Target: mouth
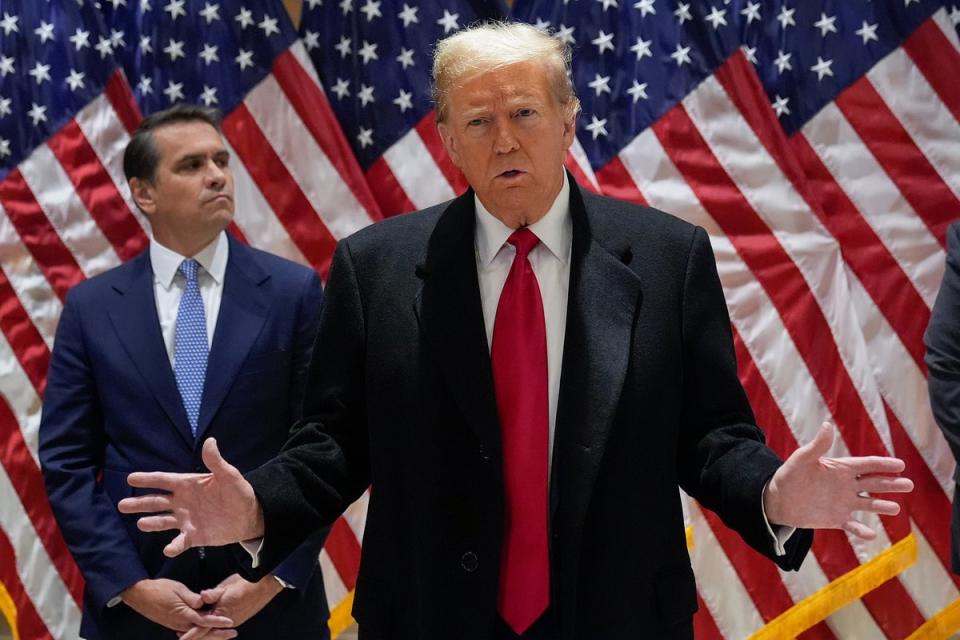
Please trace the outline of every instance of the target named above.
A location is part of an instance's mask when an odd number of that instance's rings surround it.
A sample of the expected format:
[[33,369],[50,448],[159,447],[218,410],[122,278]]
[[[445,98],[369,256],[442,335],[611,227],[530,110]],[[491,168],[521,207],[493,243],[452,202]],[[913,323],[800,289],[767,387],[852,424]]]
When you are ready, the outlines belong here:
[[231,202],[232,198],[226,194],[219,194],[209,199],[207,202],[210,203]]
[[527,172],[517,169],[510,169],[501,173],[496,177],[500,178],[511,179],[525,174]]

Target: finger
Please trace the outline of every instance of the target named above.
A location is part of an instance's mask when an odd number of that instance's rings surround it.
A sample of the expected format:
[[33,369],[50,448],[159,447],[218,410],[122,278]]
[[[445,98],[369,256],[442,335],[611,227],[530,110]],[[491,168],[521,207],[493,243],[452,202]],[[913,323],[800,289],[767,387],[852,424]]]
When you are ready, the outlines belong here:
[[180,528],[179,524],[174,516],[170,514],[150,516],[142,517],[138,519],[137,524],[138,529],[145,532],[154,532],[178,529]]
[[180,636],[180,640],[198,640],[202,638],[210,639],[209,635],[212,630],[213,629],[200,627],[193,627],[189,630]]
[[871,528],[856,520],[851,519],[842,526],[842,529],[853,535],[866,540],[873,540],[876,536],[876,532]]
[[860,498],[862,504],[857,506],[857,510],[871,512],[890,516],[897,515],[900,511],[900,505],[893,501],[878,499],[867,496]]
[[196,610],[202,607],[204,603],[200,595],[187,587],[181,583],[178,583],[173,589],[175,594],[189,607]]
[[201,596],[205,604],[210,605],[216,604],[222,597],[226,589],[222,587],[218,587],[216,588],[208,589],[201,591]]
[[128,484],[132,487],[139,488],[148,488],[172,491],[181,486],[185,480],[191,480],[202,474],[183,474],[164,472],[135,472],[128,475],[127,480]]
[[191,546],[187,543],[185,534],[181,531],[170,543],[164,547],[163,553],[167,557],[174,558],[182,553]]
[[829,421],[825,421],[821,425],[812,441],[798,449],[796,453],[805,458],[817,459],[827,454],[831,447],[834,439],[834,430],[833,426]]
[[903,472],[905,468],[905,464],[903,460],[894,457],[874,456],[863,456],[861,457],[852,457],[836,458],[837,462],[843,463],[858,475],[863,476],[874,474],[898,474]]
[[238,632],[234,629],[216,629],[210,631],[205,640],[225,640],[238,637]]
[[191,625],[206,628],[231,628],[235,626],[232,620],[225,616],[208,613],[202,613],[192,609],[188,609],[183,612],[183,616]]
[[128,514],[139,513],[152,513],[170,511],[172,508],[170,499],[168,495],[158,494],[147,495],[122,499],[117,506],[119,512]]
[[221,455],[215,438],[211,437],[204,442],[202,449],[202,458],[204,463],[211,473],[218,475],[239,475],[237,469],[227,462]]
[[914,488],[914,482],[908,478],[883,476],[868,476],[859,478],[857,486],[858,490],[867,492],[872,494],[877,493],[910,493]]

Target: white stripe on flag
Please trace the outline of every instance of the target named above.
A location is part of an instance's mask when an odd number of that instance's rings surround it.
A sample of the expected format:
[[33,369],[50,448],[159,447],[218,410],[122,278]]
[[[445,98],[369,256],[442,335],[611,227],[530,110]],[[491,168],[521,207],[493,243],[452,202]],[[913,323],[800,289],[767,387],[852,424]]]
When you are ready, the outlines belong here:
[[960,125],[903,49],[897,48],[866,74],[871,83],[921,151],[931,163],[956,197],[960,198]]
[[958,36],[956,28],[953,24],[951,19],[948,14],[946,8],[942,8],[935,13],[932,18],[936,24],[955,48],[960,52],[960,36]]
[[764,622],[753,601],[737,573],[724,553],[711,528],[701,511],[701,507],[693,499],[688,502],[688,511],[695,538],[693,547],[690,552],[690,559],[698,582],[702,585],[723,585],[722,589],[701,589],[700,593],[718,627],[725,638],[745,638],[763,626]]
[[600,191],[600,187],[592,167],[584,149],[576,136],[575,137],[569,151],[579,168],[598,192]]
[[150,225],[144,214],[136,207],[131,195],[129,186],[123,173],[123,154],[130,139],[130,135],[117,115],[112,105],[105,95],[101,94],[77,114],[75,120],[88,142],[97,154],[98,158],[140,225],[149,234]]
[[925,618],[930,618],[957,598],[958,592],[956,587],[947,571],[916,524],[911,519],[911,531],[917,542],[918,547],[917,562],[900,574],[899,578]]
[[321,550],[319,558],[327,601],[331,610],[348,595],[348,590],[342,581],[336,568],[326,550]]
[[0,393],[7,401],[19,425],[25,442],[30,453],[39,468],[40,467],[38,452],[38,435],[41,412],[41,401],[4,334],[0,332]]
[[836,105],[829,103],[803,127],[802,133],[835,179],[896,260],[928,306],[932,306],[942,278],[945,255],[939,243],[890,179]]
[[21,240],[9,219],[2,205],[0,205],[0,262],[3,266],[3,270],[24,309],[42,337],[48,348],[52,348],[57,324],[62,307],[59,299]]
[[857,320],[849,310],[849,297],[839,245],[814,215],[739,112],[715,77],[711,76],[683,99],[684,107],[712,151],[753,209],[764,221],[800,272],[828,321],[841,358],[876,430],[889,451],[893,450],[891,436],[878,390],[870,369],[865,346]]
[[358,542],[362,542],[363,536],[365,529],[365,524],[369,501],[369,490],[366,490],[342,515]]
[[456,194],[436,163],[416,129],[412,128],[394,144],[384,152],[383,159],[414,206],[420,209],[454,198]]
[[309,131],[273,76],[268,74],[247,96],[244,103],[270,143],[333,237],[339,239],[347,236],[372,222],[370,217]]
[[121,263],[113,247],[100,230],[76,192],[70,178],[47,145],[40,145],[20,166],[23,177],[46,216],[87,277],[100,273]]
[[249,174],[244,164],[240,162],[235,152],[225,137],[223,141],[231,156],[231,166],[234,177],[236,207],[234,221],[250,242],[256,247],[308,266],[307,260],[292,239],[284,226],[279,221],[257,185]]
[[76,638],[79,630],[80,611],[42,544],[10,480],[6,468],[0,465],[0,528],[5,532],[13,547],[17,565],[17,571],[25,590],[43,622],[54,638]]

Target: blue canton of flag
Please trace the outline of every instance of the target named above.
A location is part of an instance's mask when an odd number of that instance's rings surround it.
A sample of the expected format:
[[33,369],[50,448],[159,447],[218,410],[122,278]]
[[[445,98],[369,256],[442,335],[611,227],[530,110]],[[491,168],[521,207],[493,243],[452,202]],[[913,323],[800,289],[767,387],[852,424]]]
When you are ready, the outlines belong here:
[[180,102],[200,103],[229,112],[241,102],[249,90],[270,73],[274,60],[296,40],[296,33],[282,4],[278,2],[250,0],[242,3],[220,3],[203,0],[128,0],[101,0],[101,9],[116,47],[115,54],[121,62],[141,109],[148,114]]
[[37,146],[58,130],[80,110],[101,93],[115,65],[111,56],[115,40],[107,34],[95,9],[90,3],[64,2],[37,2],[33,0],[4,0],[0,5],[0,141],[0,180],[4,177]]
[[367,168],[433,109],[430,82],[433,48],[437,40],[450,35],[484,17],[503,17],[498,4],[493,2],[473,3],[466,1],[425,2],[414,0],[349,0],[332,1],[306,0],[301,27],[302,38],[330,95],[331,103],[363,168]]

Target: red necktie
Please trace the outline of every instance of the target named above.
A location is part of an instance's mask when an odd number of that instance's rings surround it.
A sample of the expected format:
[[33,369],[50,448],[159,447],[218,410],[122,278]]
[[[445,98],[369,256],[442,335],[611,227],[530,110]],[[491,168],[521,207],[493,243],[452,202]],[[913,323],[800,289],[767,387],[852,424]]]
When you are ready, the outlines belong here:
[[540,241],[529,229],[520,228],[507,239],[517,251],[498,303],[492,342],[492,365],[496,398],[502,433],[505,495],[505,532],[502,553],[497,610],[506,623],[518,634],[524,633],[543,613],[549,604],[549,562],[547,537],[548,413],[547,356],[544,313],[540,290],[527,255]]

